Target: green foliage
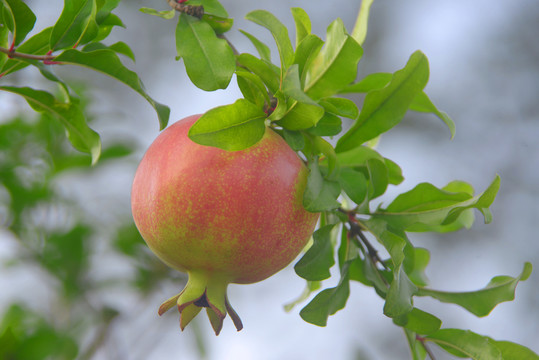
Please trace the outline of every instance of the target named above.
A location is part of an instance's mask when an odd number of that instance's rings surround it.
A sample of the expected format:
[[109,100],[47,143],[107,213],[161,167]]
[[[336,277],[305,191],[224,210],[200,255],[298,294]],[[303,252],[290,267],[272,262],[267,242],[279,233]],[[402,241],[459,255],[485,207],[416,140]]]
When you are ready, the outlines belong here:
[[[487,224],[493,220],[489,209],[501,187],[498,175],[484,191],[476,195],[473,186],[463,181],[453,181],[441,188],[426,182],[398,195],[384,207],[376,200],[404,179],[401,167],[372,148],[378,138],[399,124],[409,111],[430,113],[442,121],[454,137],[455,125],[451,118],[435,106],[424,91],[429,77],[428,59],[420,50],[413,53],[403,67],[393,73],[374,73],[357,80],[371,1],[363,0],[355,27],[350,33],[339,18],[329,24],[324,39],[312,33],[311,19],[302,8],[292,8],[296,41],[291,41],[288,27],[267,10],[250,11],[245,18],[272,33],[280,63],[272,64],[270,47],[254,35],[240,30],[254,46],[257,55],[237,52],[224,35],[234,23],[218,0],[190,0],[166,11],[142,7],[141,12],[172,21],[180,11],[175,32],[177,52],[193,85],[207,91],[227,88],[234,74],[243,97],[232,104],[207,110],[189,131],[190,138],[197,143],[238,152],[258,143],[268,126],[280,134],[305,162],[309,172],[302,203],[308,211],[321,213],[321,221],[309,248],[295,266],[296,273],[308,282],[299,298],[286,306],[287,310],[314,296],[299,313],[306,322],[325,327],[330,316],[346,306],[352,281],[371,287],[384,301],[383,313],[404,330],[413,360],[429,357],[428,345],[435,344],[452,355],[477,359],[538,359],[537,355],[522,345],[493,339],[465,330],[444,328],[441,319],[415,306],[414,297],[422,296],[457,305],[477,316],[486,316],[501,302],[513,300],[517,284],[530,276],[533,267],[528,262],[519,276],[496,276],[482,289],[460,293],[431,289],[425,272],[431,258],[428,249],[415,247],[408,233],[421,232],[445,233],[471,227],[478,209]],[[161,130],[167,125],[170,109],[148,96],[138,75],[123,64],[118,55],[136,58],[128,45],[120,42],[108,46],[103,42],[114,28],[125,26],[113,12],[120,0],[66,0],[56,23],[32,34],[36,16],[22,0],[0,0],[0,90],[22,96],[40,116],[34,124],[20,118],[0,125],[0,147],[7,155],[0,158],[1,184],[8,192],[9,230],[24,243],[30,259],[59,283],[59,292],[67,302],[86,297],[93,287],[86,277],[92,238],[96,233],[95,226],[78,218],[71,224],[43,229],[29,222],[26,212],[39,206],[60,202],[64,206],[74,206],[56,193],[52,184],[59,174],[92,164],[98,168],[103,160],[122,159],[134,150],[127,144],[113,144],[101,150],[100,136],[89,126],[83,102],[69,84],[55,75],[54,66],[80,66],[109,75],[137,92],[156,110]],[[50,320],[15,305],[5,312],[0,328],[0,355],[9,358],[76,358],[81,344],[70,332],[75,325],[61,329],[51,326]],[[136,272],[131,282],[145,295],[169,272],[151,257],[135,227],[130,223],[119,226],[111,242],[115,251],[135,262]],[[10,75],[31,65],[58,88],[57,93],[4,83]],[[43,150],[36,156],[47,164],[37,181],[20,174],[35,170],[21,154],[28,144],[36,144]],[[119,311],[104,306],[92,312],[103,323],[110,323]],[[91,160],[57,145],[64,140],[64,130],[73,148],[91,155]],[[47,239],[43,247],[32,246],[31,237],[38,233]],[[361,109],[346,96],[364,93]],[[335,266],[335,286],[327,288],[321,282],[331,278]],[[342,128],[348,118],[353,123],[344,134]],[[388,257],[383,259],[377,254],[380,247]],[[330,139],[338,136],[335,147]]]
[[[155,109],[162,129],[167,125],[170,109],[158,103],[147,94],[137,74],[125,67],[116,54],[118,52],[134,59],[133,53],[126,43],[118,43],[108,46],[101,43],[116,26],[124,27],[122,21],[112,12],[118,4],[119,0],[65,0],[62,12],[54,25],[46,28],[26,40],[27,36],[33,29],[37,17],[26,4],[19,0],[2,0],[2,15],[0,25],[0,46],[4,49],[0,56],[0,78],[3,82],[8,76],[29,66],[36,66],[45,78],[56,83],[60,89],[61,96],[42,90],[37,90],[27,87],[17,88],[13,86],[0,85],[0,90],[6,91],[23,96],[34,110],[49,113],[59,120],[65,126],[73,147],[80,151],[91,155],[93,165],[99,159],[101,148],[99,136],[89,127],[77,99],[69,85],[58,78],[49,69],[48,65],[68,65],[83,66],[106,74],[124,83],[142,95]],[[12,36],[10,43],[6,42],[8,33]],[[84,46],[84,52],[75,49]],[[7,52],[12,52],[8,58]]]

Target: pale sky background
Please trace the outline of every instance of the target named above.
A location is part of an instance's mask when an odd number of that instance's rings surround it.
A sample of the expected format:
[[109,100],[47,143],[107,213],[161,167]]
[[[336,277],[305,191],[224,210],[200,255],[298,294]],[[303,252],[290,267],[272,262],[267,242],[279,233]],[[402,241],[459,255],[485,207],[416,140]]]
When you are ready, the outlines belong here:
[[[516,301],[500,304],[488,317],[479,319],[458,307],[418,298],[415,305],[440,317],[444,327],[464,328],[499,339],[519,342],[539,353],[539,248],[536,228],[539,218],[539,146],[537,140],[539,133],[539,3],[534,0],[498,1],[428,0],[376,0],[372,8],[370,26],[359,76],[378,71],[392,72],[402,67],[412,52],[420,48],[429,58],[431,73],[427,91],[436,105],[451,115],[457,126],[456,138],[450,142],[448,129],[431,115],[408,114],[403,123],[381,139],[379,151],[402,167],[406,181],[383,197],[385,201],[425,180],[441,187],[453,179],[466,180],[481,192],[498,173],[502,180],[501,190],[492,208],[495,221],[485,226],[479,213],[475,225],[471,230],[445,235],[409,235],[413,243],[431,250],[431,263],[427,270],[432,287],[447,290],[473,290],[484,286],[495,275],[519,275],[526,260],[536,266],[531,278],[517,287]],[[304,282],[289,267],[268,280],[249,286],[231,285],[228,296],[244,322],[244,330],[237,333],[228,318],[220,337],[214,337],[206,317],[200,315],[198,321],[211,360],[246,359],[268,360],[319,359],[408,359],[409,355],[404,335],[382,312],[383,303],[370,288],[354,283],[346,308],[330,318],[327,327],[321,328],[305,323],[298,315],[300,307],[289,313],[283,312],[283,305],[302,293]],[[172,109],[171,121],[235,101],[240,95],[233,81],[229,90],[206,93],[190,84],[181,62],[175,62],[174,21],[167,21],[137,12],[142,5],[166,9],[166,1],[124,0],[117,12],[127,26],[126,30],[116,29],[108,42],[122,40],[131,45],[138,60],[134,67],[143,80],[150,95]],[[92,110],[97,117],[94,127],[106,142],[119,136],[134,138],[142,145],[133,162],[119,168],[107,168],[85,183],[78,181],[65,186],[73,196],[82,200],[97,220],[106,221],[107,213],[119,214],[129,212],[129,190],[136,163],[144,150],[158,134],[158,122],[152,108],[137,94],[121,84],[92,72],[79,71],[72,74],[99,87]],[[160,303],[180,290],[179,284],[166,284],[151,300],[143,301],[119,289],[117,293],[103,293],[110,303],[125,308],[124,316],[115,322],[110,340],[96,359],[118,358],[127,360],[198,359],[192,328],[180,334],[177,313],[172,310],[160,319],[155,312]],[[302,7],[312,16],[313,32],[323,37],[330,22],[339,17],[352,29],[360,1],[282,1],[222,0],[236,24],[228,37],[239,50],[253,52],[253,48],[237,30],[244,29],[270,42],[271,38],[266,30],[242,19],[248,11],[261,8],[272,11],[287,25],[293,25],[289,7]],[[0,300],[0,305],[7,303],[21,291],[32,289],[46,298],[46,289],[39,290],[25,272],[0,275],[0,287],[11,289]],[[46,3],[31,1],[35,13],[48,12],[52,18],[57,17],[62,3],[57,0]],[[95,270],[96,275],[129,270],[105,256]],[[48,26],[52,20],[39,16],[38,26]]]

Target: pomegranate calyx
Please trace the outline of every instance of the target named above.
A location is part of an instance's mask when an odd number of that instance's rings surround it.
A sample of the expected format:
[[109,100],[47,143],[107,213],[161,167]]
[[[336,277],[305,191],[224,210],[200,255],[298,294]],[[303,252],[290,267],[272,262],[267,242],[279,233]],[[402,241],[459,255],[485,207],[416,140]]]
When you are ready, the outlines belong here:
[[202,308],[206,308],[206,312],[215,333],[218,336],[222,328],[225,317],[229,314],[237,330],[240,331],[243,327],[241,320],[230,304],[226,293],[228,282],[221,277],[215,276],[209,276],[205,274],[197,272],[189,272],[189,279],[184,289],[178,294],[165,301],[159,308],[159,314],[161,315],[176,305],[180,314],[180,327],[182,331],[200,311]]

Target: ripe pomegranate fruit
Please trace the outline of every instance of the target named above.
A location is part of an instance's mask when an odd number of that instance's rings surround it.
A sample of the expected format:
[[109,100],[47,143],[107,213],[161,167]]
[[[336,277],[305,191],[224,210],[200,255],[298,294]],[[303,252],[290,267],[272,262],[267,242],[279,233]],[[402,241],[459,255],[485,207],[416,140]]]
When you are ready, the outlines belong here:
[[229,302],[226,294],[228,283],[246,284],[261,281],[281,270],[299,254],[312,234],[319,215],[305,210],[302,201],[308,171],[303,162],[279,135],[268,128],[260,141],[248,149],[232,152],[195,143],[188,138],[188,130],[201,115],[195,115],[175,123],[161,133],[146,152],[136,172],[132,189],[132,212],[136,225],[151,250],[164,262],[173,268],[188,273],[188,282],[181,292],[163,303],[159,309],[160,315],[177,304],[180,314],[180,326],[182,330],[205,307],[216,336],[220,332],[226,313],[230,315],[238,331],[242,329],[241,321]]

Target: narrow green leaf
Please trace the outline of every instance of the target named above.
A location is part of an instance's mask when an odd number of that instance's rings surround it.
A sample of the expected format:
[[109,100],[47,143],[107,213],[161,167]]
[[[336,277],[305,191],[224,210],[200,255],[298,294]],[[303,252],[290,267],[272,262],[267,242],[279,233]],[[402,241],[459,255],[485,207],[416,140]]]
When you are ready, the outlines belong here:
[[425,340],[433,342],[452,354],[461,357],[468,357],[474,360],[503,360],[500,350],[486,337],[467,330],[453,329],[441,329],[436,332],[426,337]]
[[373,73],[366,76],[358,82],[350,85],[341,90],[340,93],[367,93],[371,91],[381,89],[387,85],[391,80],[394,74],[388,73]]
[[285,72],[288,67],[292,63],[294,52],[289,36],[287,28],[272,14],[270,12],[263,10],[256,10],[247,14],[245,18],[255,23],[264,27],[269,30],[274,38],[278,49],[281,62],[281,70]]
[[441,120],[443,121],[450,131],[451,137],[452,138],[454,137],[456,129],[454,121],[450,118],[448,114],[444,112],[439,110],[432,102],[428,96],[425,92],[421,92],[415,97],[413,101],[410,105],[410,110],[427,113],[431,113],[437,116]]
[[6,26],[13,33],[13,42],[15,46],[19,45],[25,39],[27,35],[34,27],[36,20],[36,16],[28,6],[21,0],[1,0],[4,5],[3,11],[4,15],[4,21]]
[[389,184],[389,177],[388,170],[385,164],[385,161],[381,161],[377,159],[369,159],[366,163],[366,167],[368,174],[368,198],[371,200],[383,195],[386,191]]
[[214,108],[203,114],[190,129],[189,134],[190,139],[199,144],[216,147],[230,151],[235,151],[242,150],[251,146],[258,142],[263,137],[266,130],[264,122],[266,117],[264,112],[257,106],[250,102],[244,99],[238,99],[235,103]]
[[320,105],[324,107],[326,111],[336,115],[352,119],[356,119],[359,114],[359,111],[356,105],[352,100],[344,98],[334,97],[323,99],[320,101]]
[[284,309],[286,312],[290,312],[295,306],[300,304],[307,300],[314,291],[318,290],[321,286],[321,282],[317,281],[306,281],[306,286],[304,290],[300,296],[296,299],[284,305]]
[[[9,48],[10,45],[8,44],[9,38],[8,40],[9,30],[6,26],[0,26],[0,46],[4,48]],[[6,53],[0,52],[0,74],[2,73],[2,69],[4,65],[8,60],[8,57]],[[2,17],[3,5],[0,1],[0,20]]]
[[393,227],[410,231],[423,231],[439,229],[447,230],[452,228],[439,228],[440,225],[449,225],[457,221],[462,226],[466,225],[465,219],[459,218],[467,209],[486,209],[491,205],[496,195],[500,185],[500,180],[498,175],[483,193],[473,197],[469,193],[463,192],[454,193],[439,189],[430,184],[426,183],[419,184],[413,189],[400,195],[385,209],[379,209],[374,215],[374,217],[383,219],[389,222]]
[[532,265],[527,261],[521,274],[515,278],[507,276],[496,276],[483,288],[477,291],[461,292],[447,292],[423,288],[420,289],[418,295],[421,296],[430,296],[438,300],[443,302],[456,304],[464,308],[473,314],[480,317],[488,315],[494,308],[498,304],[502,302],[514,300],[516,286],[521,281],[525,281],[530,275],[532,271]]
[[[288,96],[295,100],[303,103],[310,104],[316,106],[320,106],[313,100],[303,91],[300,80],[299,68],[297,64],[293,64],[287,69],[283,80],[282,89],[283,93]],[[320,107],[322,111],[324,110]]]
[[293,63],[298,65],[301,81],[303,86],[306,74],[305,70],[317,55],[320,51],[324,43],[317,35],[309,34],[299,43],[294,54]]
[[188,76],[193,83],[202,90],[209,91],[227,88],[236,67],[235,57],[233,51],[226,40],[217,37],[215,32],[209,24],[196,18],[182,13],[179,18],[178,25],[176,29],[176,47],[179,56],[183,58]]
[[409,277],[415,285],[420,286],[428,286],[428,279],[425,273],[425,270],[430,260],[430,254],[428,250],[423,248],[415,248],[409,245],[405,249],[405,253],[409,249],[410,254],[407,254],[404,263],[404,268]]
[[330,24],[327,31],[327,37],[325,45],[309,65],[306,70],[305,85],[304,91],[312,98],[316,100],[334,95],[355,80],[357,72],[357,66],[363,52],[361,46],[347,34],[342,20],[338,19]]
[[522,345],[507,341],[500,341],[494,340],[489,338],[489,341],[496,346],[497,349],[501,352],[503,360],[539,360],[539,355],[534,352],[530,349]]
[[428,81],[429,73],[428,60],[421,52],[416,51],[410,58],[405,67],[395,73],[390,83],[382,89],[369,92],[365,99],[362,110],[357,120],[350,130],[343,135],[339,140],[336,147],[337,152],[349,150],[361,145],[367,141],[372,139],[387,131],[396,125],[401,121],[413,100],[423,89]]
[[279,91],[280,85],[280,70],[270,63],[263,60],[257,58],[250,54],[244,53],[237,56],[237,61],[239,65],[244,67],[255,74],[259,76],[273,94],[275,94]]
[[26,87],[1,86],[0,89],[6,91],[17,94],[25,98],[29,105],[36,111],[49,113],[60,121],[66,129],[68,137],[74,148],[80,151],[91,154],[92,160],[92,164],[96,163],[100,155],[101,149],[101,144],[99,136],[96,132],[89,128],[83,113],[79,105],[73,102],[67,103],[58,101],[54,96],[47,92]]
[[397,325],[401,326],[413,331],[418,334],[425,335],[431,334],[439,330],[441,326],[442,322],[440,319],[433,315],[417,308],[413,308],[410,312],[405,315],[393,319],[393,322]]
[[166,106],[156,102],[147,94],[141,81],[136,73],[126,68],[122,63],[114,51],[110,50],[98,50],[90,52],[83,52],[73,49],[64,51],[55,60],[65,63],[76,65],[84,66],[108,75],[124,83],[141,95],[153,106],[157,113],[161,130],[166,127],[170,113],[170,109]]
[[346,267],[342,272],[339,284],[333,288],[326,289],[317,294],[311,302],[300,311],[300,315],[305,321],[318,326],[326,326],[328,317],[334,314],[345,307],[350,292],[348,270]]
[[296,48],[303,39],[311,33],[311,22],[309,17],[305,10],[301,8],[295,7],[291,9],[294,20],[296,29]]
[[359,44],[363,44],[365,40],[367,34],[369,14],[370,12],[370,8],[374,0],[362,0],[360,8],[354,28],[352,32],[352,36]]
[[298,262],[294,265],[295,272],[301,277],[310,281],[317,281],[324,280],[330,277],[330,269],[335,263],[333,251],[333,245],[331,241],[331,232],[335,225],[327,225],[314,232],[312,245]]
[[271,62],[271,52],[269,47],[257,38],[249,33],[242,30],[238,30],[248,38],[255,47],[261,59],[268,62]]
[[317,159],[309,162],[308,166],[310,171],[308,177],[307,186],[304,193],[303,200],[303,204],[306,209],[311,212],[319,212],[327,210],[331,210],[339,207],[339,203],[336,200],[340,193],[340,187],[338,183],[325,179],[319,168]]
[[168,20],[174,18],[175,14],[176,14],[176,10],[173,9],[169,10],[159,11],[155,9],[151,8],[143,7],[138,10],[140,11],[146,14],[147,14],[160,17]]
[[341,152],[337,154],[339,162],[342,167],[352,167],[365,166],[368,160],[375,159],[380,161],[384,161],[384,159],[378,152],[371,148],[364,146],[360,146],[349,151]]
[[64,0],[64,7],[62,12],[52,31],[50,39],[50,48],[54,50],[57,49],[64,49],[72,47],[78,44],[85,37],[88,42],[93,37],[97,36],[98,28],[95,18],[97,13],[97,9],[95,0]]

